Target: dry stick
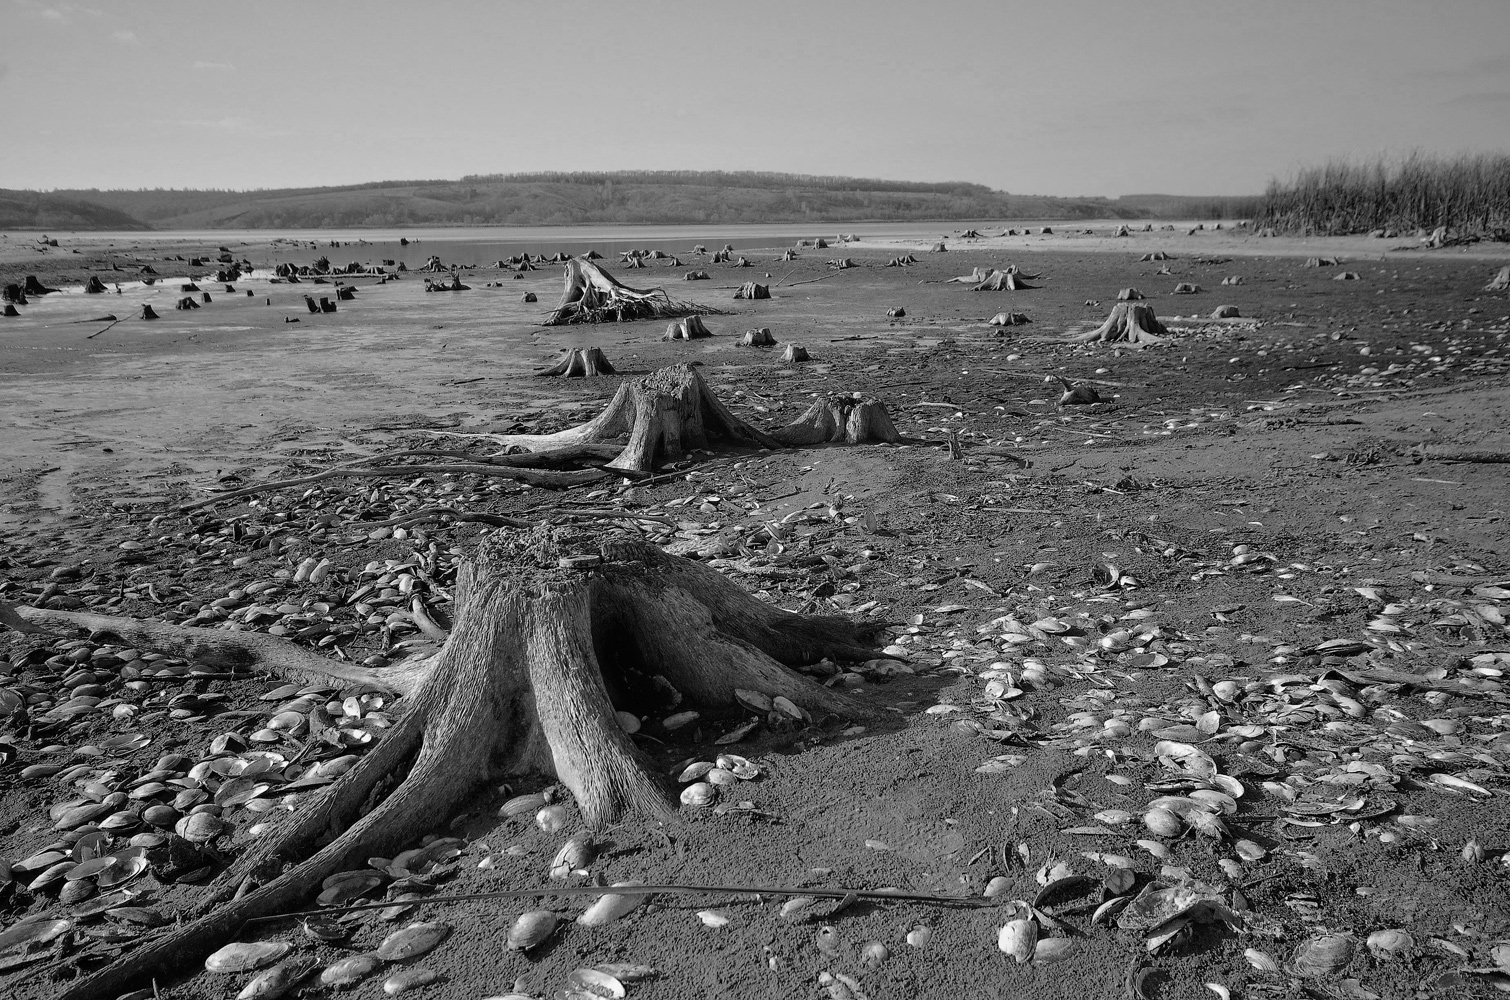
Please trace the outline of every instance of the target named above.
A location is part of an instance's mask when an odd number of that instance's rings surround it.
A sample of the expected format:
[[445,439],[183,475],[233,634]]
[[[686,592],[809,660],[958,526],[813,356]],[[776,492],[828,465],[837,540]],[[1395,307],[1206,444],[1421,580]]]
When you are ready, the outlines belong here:
[[106,332],[119,322],[119,320],[115,320],[101,330],[93,334],[87,336],[85,339],[92,339]]
[[834,272],[815,278],[793,283],[790,287],[796,287],[805,284],[820,281],[836,275],[843,272],[835,271]]
[[270,482],[216,494],[210,498],[179,506],[178,512],[185,512],[278,489],[306,485],[335,478],[356,477],[376,478],[432,474],[477,475],[519,480],[531,485],[561,488],[583,485],[603,479],[607,474],[595,469],[578,472],[557,472],[491,465],[418,465],[384,467],[375,469],[339,468],[308,476]]
[[347,522],[340,526],[344,529],[364,528],[369,529],[406,525],[420,521],[438,520],[444,517],[450,517],[459,522],[472,522],[488,524],[497,527],[508,527],[525,528],[534,527],[534,523],[500,515],[481,513],[469,513],[450,507],[427,508],[378,522]]
[[[952,897],[927,894],[855,889],[831,889],[708,885],[661,884],[657,885],[540,887],[447,896],[433,896],[403,901],[415,905],[462,902],[490,899],[532,898],[587,895],[722,894],[786,896],[790,897],[847,898],[917,902],[978,907],[995,905],[991,899],[970,897]],[[268,922],[283,919],[330,915],[391,907],[395,903],[387,901],[305,911],[298,911],[251,918],[248,923]]]

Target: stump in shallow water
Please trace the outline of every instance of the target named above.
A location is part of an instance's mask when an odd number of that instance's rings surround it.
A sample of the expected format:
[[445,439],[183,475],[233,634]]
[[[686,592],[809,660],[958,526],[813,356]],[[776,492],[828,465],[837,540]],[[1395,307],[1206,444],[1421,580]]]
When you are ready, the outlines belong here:
[[104,293],[108,290],[98,276],[91,276],[85,285],[83,291],[87,294],[99,294]]
[[1156,344],[1165,342],[1166,329],[1158,320],[1151,307],[1141,302],[1119,302],[1100,328],[1075,338],[1080,342],[1123,342],[1137,344]]
[[586,377],[594,377],[602,375],[616,374],[616,371],[598,346],[584,349],[570,348],[558,364],[549,369],[537,372],[537,376]]
[[29,630],[86,629],[212,665],[259,669],[300,681],[366,680],[400,693],[401,716],[371,752],[300,811],[292,812],[210,884],[193,920],[162,930],[101,970],[58,989],[62,1000],[113,998],[144,977],[191,968],[255,917],[298,909],[330,874],[363,865],[373,856],[391,857],[455,813],[473,806],[479,790],[508,779],[558,780],[570,790],[587,824],[598,828],[627,814],[665,815],[673,810],[670,794],[618,723],[616,711],[644,714],[658,708],[668,683],[689,703],[714,712],[736,712],[738,689],[786,699],[811,716],[874,718],[861,704],[788,669],[822,659],[863,660],[876,656],[871,634],[844,618],[799,615],[764,604],[710,567],[669,554],[635,536],[577,528],[498,529],[464,562],[458,574],[455,626],[437,654],[368,672],[271,636],[0,605],[0,621]]

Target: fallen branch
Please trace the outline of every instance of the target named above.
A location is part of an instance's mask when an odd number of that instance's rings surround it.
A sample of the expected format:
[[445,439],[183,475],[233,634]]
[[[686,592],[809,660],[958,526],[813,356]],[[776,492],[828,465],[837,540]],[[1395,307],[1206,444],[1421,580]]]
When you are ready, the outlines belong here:
[[[993,899],[982,897],[958,897],[897,891],[842,888],[837,889],[715,885],[656,884],[652,885],[578,886],[545,886],[523,889],[500,890],[481,893],[421,897],[404,901],[416,906],[454,903],[492,899],[541,898],[583,896],[600,896],[610,892],[616,895],[704,894],[759,895],[837,899],[849,898],[884,901],[929,903],[977,908],[995,905]],[[347,913],[387,908],[394,905],[392,900],[313,910],[288,912],[251,918],[248,924],[317,916],[329,917]]]
[[1419,445],[1410,449],[1410,454],[1419,458],[1447,462],[1486,464],[1510,464],[1510,452],[1452,448],[1433,445]]
[[607,477],[608,473],[595,469],[574,472],[542,471],[515,467],[484,464],[440,465],[394,466],[375,468],[338,468],[303,477],[274,481],[217,494],[205,499],[182,505],[176,509],[181,513],[213,505],[219,502],[239,499],[279,489],[301,486],[337,478],[378,478],[435,474],[474,475],[509,479],[544,488],[563,489],[597,482]]

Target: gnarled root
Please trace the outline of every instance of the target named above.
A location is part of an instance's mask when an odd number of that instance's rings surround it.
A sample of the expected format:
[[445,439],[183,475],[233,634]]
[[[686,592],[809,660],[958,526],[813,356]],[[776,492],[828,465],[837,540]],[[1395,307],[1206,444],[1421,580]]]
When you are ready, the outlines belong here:
[[1150,306],[1142,302],[1124,302],[1117,304],[1100,328],[1074,338],[1079,342],[1123,342],[1141,345],[1165,343],[1167,331],[1157,318]]
[[[875,655],[870,639],[846,619],[802,616],[763,604],[708,567],[668,554],[628,533],[608,536],[566,528],[497,531],[460,567],[456,624],[442,651],[413,670],[416,680],[399,722],[356,767],[316,795],[210,885],[197,918],[150,941],[61,991],[62,1000],[113,998],[144,976],[192,968],[249,920],[294,908],[330,874],[394,853],[463,807],[487,784],[524,775],[566,784],[587,824],[598,827],[631,813],[661,815],[671,812],[670,796],[618,723],[616,712],[655,710],[665,683],[709,710],[737,709],[736,689],[784,696],[813,715],[872,716],[854,701],[786,668],[824,658],[861,659]],[[144,642],[157,636],[110,618],[110,631]],[[264,885],[231,900],[246,879],[288,866]],[[266,656],[256,662],[282,674],[281,660]],[[246,633],[228,633],[226,643],[247,643]],[[31,608],[19,615],[34,623]]]
[[719,441],[747,447],[779,448],[780,442],[734,415],[721,403],[690,365],[675,365],[623,383],[602,413],[587,423],[552,434],[499,436],[494,439],[504,446],[535,450],[629,438],[622,452],[606,467],[629,472],[649,472],[658,461],[679,460],[689,448],[706,448]]
[[584,350],[576,348],[569,349],[559,363],[548,369],[535,373],[539,376],[582,377],[593,377],[617,373],[600,348],[590,347]]

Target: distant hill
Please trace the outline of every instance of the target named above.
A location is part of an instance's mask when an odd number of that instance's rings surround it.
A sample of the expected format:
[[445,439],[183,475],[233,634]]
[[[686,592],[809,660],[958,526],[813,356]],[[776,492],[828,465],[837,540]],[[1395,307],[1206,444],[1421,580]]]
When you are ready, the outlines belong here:
[[109,207],[96,200],[88,200],[58,193],[0,190],[0,229],[77,230],[148,230],[149,225],[120,209]]
[[[1141,218],[1151,214],[1146,204],[1100,198],[1060,198],[1011,194],[970,183],[922,183],[761,172],[623,171],[606,173],[539,173],[467,176],[459,180],[391,181],[337,187],[242,191],[196,190],[71,190],[49,193],[0,191],[0,228],[179,229],[262,229],[392,227],[431,225],[511,225],[793,223],[841,225],[893,221],[969,221],[1027,219]],[[1179,199],[1175,196],[1139,196],[1148,199]]]

